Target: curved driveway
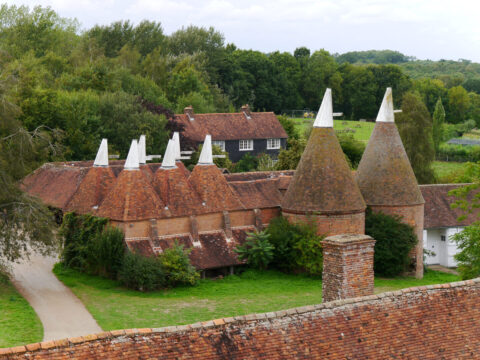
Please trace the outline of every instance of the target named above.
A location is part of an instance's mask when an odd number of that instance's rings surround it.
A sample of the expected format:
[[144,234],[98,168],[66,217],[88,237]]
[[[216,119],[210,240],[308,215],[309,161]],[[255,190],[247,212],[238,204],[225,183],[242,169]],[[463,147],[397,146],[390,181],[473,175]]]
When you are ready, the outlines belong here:
[[101,329],[80,300],[64,285],[55,276],[51,271],[55,262],[57,262],[56,258],[32,254],[29,260],[25,260],[18,264],[11,264],[11,278],[15,286],[31,305],[38,315],[43,325],[44,331],[44,341],[84,335],[101,332]]

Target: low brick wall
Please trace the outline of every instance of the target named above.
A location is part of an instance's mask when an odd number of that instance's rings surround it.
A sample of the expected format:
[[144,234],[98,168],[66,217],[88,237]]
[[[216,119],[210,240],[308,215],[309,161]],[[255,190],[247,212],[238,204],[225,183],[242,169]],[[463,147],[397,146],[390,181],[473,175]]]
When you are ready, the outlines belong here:
[[145,359],[149,358],[174,359],[385,359],[471,359],[480,358],[480,278],[463,282],[414,288],[364,297],[337,301],[283,311],[221,319],[184,326],[150,329],[121,330],[51,342],[47,342],[7,349],[0,349],[0,359]]

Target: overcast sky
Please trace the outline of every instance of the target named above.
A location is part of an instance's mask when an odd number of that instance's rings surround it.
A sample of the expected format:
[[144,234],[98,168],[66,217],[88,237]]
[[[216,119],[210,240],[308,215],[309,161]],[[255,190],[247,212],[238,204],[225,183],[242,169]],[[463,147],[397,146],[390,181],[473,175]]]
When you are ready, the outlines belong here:
[[374,49],[392,49],[420,59],[457,59],[462,58],[480,62],[480,1],[475,0],[278,0],[84,0],[25,0],[21,1],[6,1],[10,4],[37,5],[50,6],[62,16],[77,18],[85,29],[95,24],[108,24],[113,21],[124,19],[137,23],[143,19],[159,21],[167,34],[187,25],[211,26],[223,33],[227,42],[231,42],[243,49],[252,49],[267,52],[276,50],[293,52],[296,47],[305,46],[313,50],[324,48],[332,53]]

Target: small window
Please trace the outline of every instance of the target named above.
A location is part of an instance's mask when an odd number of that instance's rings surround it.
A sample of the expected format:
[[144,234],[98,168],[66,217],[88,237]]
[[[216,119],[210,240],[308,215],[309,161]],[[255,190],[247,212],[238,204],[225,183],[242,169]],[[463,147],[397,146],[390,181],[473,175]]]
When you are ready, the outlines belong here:
[[280,139],[278,138],[269,138],[271,139],[267,139],[267,149],[280,149]]
[[219,140],[213,140],[212,143],[212,145],[214,145],[218,147],[223,151],[225,151],[225,141]]
[[239,140],[239,150],[242,151],[246,151],[253,150],[253,140]]
[[446,241],[446,237],[447,236],[441,235],[440,239],[441,238],[440,240],[442,241]]

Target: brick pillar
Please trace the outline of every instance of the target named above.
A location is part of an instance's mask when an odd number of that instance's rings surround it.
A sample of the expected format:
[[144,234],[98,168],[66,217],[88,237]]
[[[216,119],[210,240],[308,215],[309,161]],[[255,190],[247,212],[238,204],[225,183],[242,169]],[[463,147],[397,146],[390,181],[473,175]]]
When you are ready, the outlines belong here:
[[355,297],[371,295],[374,293],[374,274],[373,265],[375,240],[367,235],[359,235],[350,234],[346,235],[339,235],[327,237],[322,243],[324,256],[322,285],[323,299],[324,302]]

